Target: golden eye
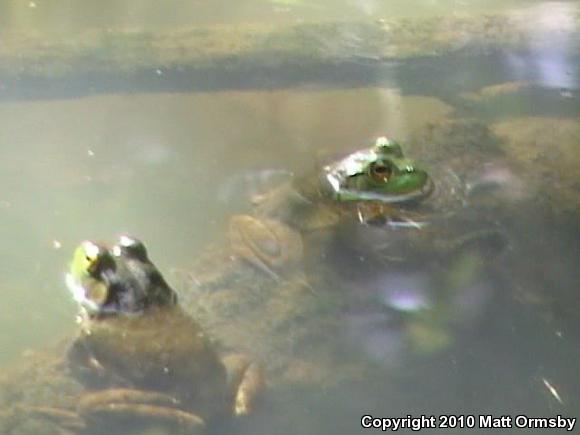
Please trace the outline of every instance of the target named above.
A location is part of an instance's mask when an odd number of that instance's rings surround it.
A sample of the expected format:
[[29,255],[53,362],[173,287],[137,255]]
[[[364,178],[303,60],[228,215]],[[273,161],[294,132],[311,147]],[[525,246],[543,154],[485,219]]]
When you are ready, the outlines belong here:
[[392,166],[390,164],[383,162],[376,162],[370,165],[370,174],[373,179],[378,182],[388,182],[392,176],[393,172]]

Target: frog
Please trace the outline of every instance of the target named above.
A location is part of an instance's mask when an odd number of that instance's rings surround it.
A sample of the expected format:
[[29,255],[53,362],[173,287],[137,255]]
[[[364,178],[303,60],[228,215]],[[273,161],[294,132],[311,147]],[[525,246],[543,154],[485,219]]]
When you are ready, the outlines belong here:
[[306,246],[312,238],[326,237],[344,219],[365,223],[378,215],[392,222],[411,220],[412,218],[399,213],[403,204],[418,202],[429,196],[433,189],[433,182],[427,171],[404,154],[402,145],[395,140],[382,135],[369,147],[357,150],[320,168],[313,174],[295,178],[289,182],[253,199],[253,208],[251,214],[237,215],[230,219],[228,232],[231,251],[236,258],[253,265],[274,279],[278,279],[286,271],[292,271],[299,265]]
[[[398,218],[394,221],[379,213],[369,214],[364,225],[345,224],[327,251],[327,257],[332,257],[323,275],[330,278],[332,285],[346,287],[342,294],[363,288],[351,303],[360,311],[375,313],[379,311],[383,317],[394,316],[402,323],[408,347],[412,352],[422,356],[435,354],[449,348],[463,333],[482,318],[496,291],[502,284],[495,281],[511,242],[501,218],[512,214],[526,197],[520,194],[521,184],[518,178],[518,167],[503,153],[501,141],[484,123],[474,120],[456,119],[428,126],[408,140],[412,152],[420,158],[432,181],[431,193],[419,201],[404,203],[397,212]],[[353,252],[362,260],[352,267]],[[345,258],[344,253],[347,248],[350,252]]]
[[74,409],[61,409],[44,406],[30,408],[31,412],[62,424],[66,428],[83,429],[78,433],[92,433],[108,426],[115,433],[123,427],[151,425],[177,429],[191,433],[204,433],[207,426],[234,417],[250,415],[264,385],[262,366],[233,351],[221,356],[217,345],[199,324],[179,305],[177,295],[150,259],[144,243],[137,239],[123,234],[113,247],[85,240],[76,249],[65,281],[79,307],[79,331],[68,347],[65,358],[66,374],[83,387],[77,394]]
[[[333,323],[341,302],[319,286],[320,282],[315,276],[320,270],[319,263],[342,221],[361,223],[372,204],[380,205],[382,214],[394,216],[403,204],[418,202],[429,196],[434,186],[429,174],[416,162],[405,155],[402,144],[382,135],[371,144],[321,166],[313,172],[276,187],[253,199],[250,213],[233,215],[228,221],[226,242],[211,246],[195,257],[194,264],[177,269],[175,275],[187,306],[210,329],[227,329],[226,340],[244,342],[247,350],[261,348],[261,357],[268,361],[269,378],[287,379],[291,382],[304,379],[295,367],[309,367],[319,379],[327,376],[314,355],[300,355],[295,347],[302,339],[314,342],[313,337],[321,336],[340,326]],[[293,336],[281,339],[279,335],[296,317],[304,320]],[[239,335],[244,330],[252,331],[249,336],[260,336],[258,347]],[[246,321],[265,309],[268,322]],[[224,318],[235,319],[244,325],[229,329]]]
[[[297,267],[315,268],[309,275],[318,275],[320,260],[340,251],[351,258],[369,255],[369,238],[372,250],[381,250],[385,244],[389,253],[378,255],[393,257],[391,246],[402,238],[406,246],[421,245],[421,250],[430,250],[432,237],[445,239],[444,232],[458,232],[445,223],[454,215],[464,214],[471,209],[497,203],[496,198],[486,195],[500,185],[512,196],[521,183],[498,163],[503,158],[496,139],[485,125],[474,121],[455,121],[430,126],[405,145],[422,158],[409,158],[400,141],[384,136],[378,137],[372,146],[354,151],[321,167],[313,174],[295,178],[254,199],[250,214],[233,216],[229,225],[229,248],[234,258],[253,265],[274,279],[279,279],[286,272],[292,273]],[[405,257],[402,252],[393,256]],[[493,220],[492,211],[488,216]],[[476,229],[475,238],[480,234]],[[469,152],[459,152],[463,148]]]
[[296,178],[292,182],[254,200],[256,215],[274,217],[301,231],[306,232],[332,225],[344,215],[359,216],[361,204],[381,204],[393,207],[417,202],[431,194],[433,187],[433,182],[426,169],[404,154],[402,145],[396,140],[381,136],[376,139],[374,145],[351,152],[343,157],[323,166],[316,173]]
[[[350,317],[357,319],[360,313],[376,313],[378,318],[397,319],[409,345],[419,355],[441,352],[455,341],[455,331],[472,322],[468,314],[453,317],[453,305],[468,291],[475,292],[508,245],[501,226],[496,223],[496,202],[486,194],[493,192],[493,183],[480,176],[488,162],[502,161],[494,135],[478,122],[456,120],[427,128],[404,145],[395,140],[380,136],[370,147],[358,150],[319,168],[317,172],[276,187],[255,199],[251,212],[231,219],[252,227],[243,240],[238,234],[227,244],[203,252],[186,270],[186,276],[179,276],[182,300],[201,322],[224,339],[258,353],[261,359],[268,361],[268,375],[278,383],[323,384],[337,382],[351,375],[365,373],[366,364],[359,365],[357,338],[345,346],[345,337],[351,336]],[[385,295],[382,283],[411,274],[423,277],[421,290],[431,301],[423,306],[403,307],[389,295]],[[267,252],[275,252],[275,261],[269,262]],[[253,263],[252,255],[258,257],[259,264]],[[486,305],[492,296],[481,301]],[[248,246],[256,252],[248,254]]]

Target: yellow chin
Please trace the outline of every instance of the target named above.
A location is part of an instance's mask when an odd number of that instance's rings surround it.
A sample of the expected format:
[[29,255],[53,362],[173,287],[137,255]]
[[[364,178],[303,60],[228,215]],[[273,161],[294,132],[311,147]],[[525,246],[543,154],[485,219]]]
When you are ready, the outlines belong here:
[[81,284],[71,273],[66,275],[66,283],[74,298],[80,305],[90,311],[98,311],[101,306],[105,303],[108,295],[108,290],[105,284],[91,278],[85,278]]

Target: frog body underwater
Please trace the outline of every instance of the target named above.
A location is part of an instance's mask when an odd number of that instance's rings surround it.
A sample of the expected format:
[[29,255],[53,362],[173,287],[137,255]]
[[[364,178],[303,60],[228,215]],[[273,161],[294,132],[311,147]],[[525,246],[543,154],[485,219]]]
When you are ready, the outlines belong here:
[[402,204],[418,202],[429,196],[433,188],[433,183],[427,172],[404,155],[400,144],[381,136],[372,147],[356,151],[322,168],[317,173],[294,179],[254,199],[253,214],[235,216],[231,219],[229,232],[232,252],[239,258],[252,264],[274,277],[288,270],[294,270],[294,266],[300,262],[303,252],[311,237],[330,232],[343,221],[365,223],[369,217],[379,214],[387,219],[399,217],[398,210]]
[[133,238],[122,236],[112,249],[86,240],[76,249],[66,284],[81,307],[79,316],[80,330],[67,352],[65,362],[68,374],[84,387],[75,401],[75,409],[58,409],[31,407],[32,411],[70,429],[71,420],[81,433],[99,433],[105,428],[112,433],[150,425],[171,428],[193,433],[203,433],[207,425],[235,416],[248,415],[252,410],[255,399],[263,387],[262,367],[237,354],[220,358],[213,342],[197,322],[179,306],[176,294],[149,259],[144,244]]
[[[340,378],[349,368],[337,368],[337,361],[344,360],[344,334],[349,327],[345,318],[353,306],[362,311],[397,311],[380,299],[384,288],[375,283],[394,281],[413,270],[425,277],[425,298],[437,301],[422,311],[413,308],[401,316],[410,324],[431,313],[447,329],[460,328],[470,320],[450,321],[442,306],[453,305],[453,299],[462,294],[462,288],[476,288],[473,284],[485,279],[489,266],[506,245],[500,226],[495,224],[495,209],[471,211],[477,177],[486,153],[495,154],[494,139],[486,128],[477,123],[458,121],[434,127],[411,142],[413,151],[422,150],[429,167],[407,159],[399,143],[380,137],[373,146],[352,153],[321,168],[315,173],[273,188],[256,199],[251,214],[234,216],[230,221],[229,242],[204,252],[187,271],[182,299],[198,320],[226,342],[231,341],[258,352],[261,359],[268,361],[269,378],[294,382]],[[309,367],[324,367],[317,374],[287,370],[296,356],[307,359]],[[454,280],[449,275],[467,275],[451,291],[447,283]],[[459,151],[465,146],[474,146],[466,158]],[[249,343],[238,331],[248,331]],[[339,355],[326,359],[316,354]]]
[[[383,203],[376,192],[355,198],[353,191],[377,190],[368,179],[375,172],[380,187],[408,171],[409,164],[395,147],[392,152],[377,152],[377,144],[361,154],[370,159],[349,156],[321,169],[315,176],[297,180],[268,192],[256,204],[252,214],[236,216],[230,221],[229,243],[218,245],[219,255],[213,250],[203,251],[187,274],[188,289],[179,293],[179,301],[133,239],[121,240],[111,249],[92,243],[80,245],[70,270],[69,287],[83,308],[81,331],[68,354],[66,365],[71,374],[57,387],[49,386],[48,391],[64,391],[71,378],[80,380],[80,390],[76,384],[64,409],[35,409],[36,414],[63,423],[67,411],[67,427],[87,425],[88,430],[75,430],[71,433],[90,433],[90,427],[115,420],[152,421],[198,431],[223,417],[234,415],[240,399],[250,409],[261,382],[260,370],[246,360],[229,373],[213,342],[205,337],[206,330],[223,345],[257,357],[266,363],[269,390],[298,383],[310,389],[366,375],[369,366],[362,352],[349,348],[345,338],[350,328],[345,314],[358,296],[364,300],[354,302],[364,310],[369,304],[383,312],[383,302],[351,290],[367,288],[370,281],[378,282],[377,270],[391,279],[390,271],[399,265],[404,274],[406,264],[422,266],[416,259],[431,263],[426,274],[443,274],[438,280],[446,285],[446,266],[451,265],[461,277],[469,267],[460,266],[465,250],[473,252],[476,260],[482,257],[478,240],[490,238],[478,230],[480,214],[472,228],[448,219],[453,206],[465,207],[462,184],[448,195],[452,202],[442,202],[440,194],[433,209],[443,217],[429,227],[397,225],[415,220],[414,212],[432,200],[440,185],[428,172],[411,164],[415,182],[400,182],[398,189],[385,189]],[[419,340],[433,340],[424,330],[440,330],[442,338],[450,337],[457,322],[449,320],[447,307],[464,285],[459,285],[458,292],[436,295],[438,303],[422,312],[408,311],[405,322]],[[322,234],[327,254],[347,248],[366,255],[364,263],[346,263],[345,267],[319,255],[317,234]],[[424,145],[436,155],[443,169],[450,160],[441,155],[438,144],[452,144],[458,129],[452,128],[429,135]],[[368,235],[367,229],[379,230],[387,242],[371,264],[369,251],[376,248],[378,237],[373,232],[369,241],[350,230],[355,227]],[[487,259],[494,257],[496,250],[491,249],[478,273],[459,280],[470,283],[486,276]],[[314,251],[310,277],[299,267],[305,250]],[[337,270],[361,270],[351,286]],[[340,232],[340,221],[346,221],[348,230],[339,235],[340,245],[327,241]],[[397,167],[389,169],[371,164],[381,157]],[[396,229],[403,227],[405,231],[383,231],[381,220]],[[468,127],[461,139],[462,144],[476,129]],[[441,292],[430,285],[424,292]],[[465,161],[456,160],[460,168],[467,168]],[[102,265],[91,272],[94,260]],[[346,291],[336,291],[337,284],[346,287]],[[363,162],[356,171],[353,162]],[[326,259],[327,268],[318,267]]]
[[[314,275],[319,270],[320,260],[339,251],[349,251],[348,256],[368,256],[373,251],[402,238],[414,242],[406,245],[422,245],[421,250],[429,249],[435,232],[435,238],[464,238],[460,228],[451,228],[446,222],[453,216],[473,206],[475,197],[495,182],[484,181],[491,176],[483,174],[482,162],[486,162],[486,153],[494,155],[495,149],[493,139],[488,130],[476,123],[458,122],[442,125],[429,131],[428,139],[420,136],[414,147],[427,157],[428,168],[407,157],[400,143],[380,136],[373,146],[355,151],[320,168],[313,174],[295,178],[254,199],[252,214],[235,216],[229,221],[229,250],[237,258],[256,267],[274,278],[295,272],[297,266],[316,264]],[[467,158],[458,153],[461,144],[481,143],[483,150],[469,150]],[[372,247],[367,244],[367,237],[377,241]],[[425,235],[423,230],[432,224],[434,228]],[[340,247],[334,243],[341,238]],[[364,245],[356,249],[362,240]]]

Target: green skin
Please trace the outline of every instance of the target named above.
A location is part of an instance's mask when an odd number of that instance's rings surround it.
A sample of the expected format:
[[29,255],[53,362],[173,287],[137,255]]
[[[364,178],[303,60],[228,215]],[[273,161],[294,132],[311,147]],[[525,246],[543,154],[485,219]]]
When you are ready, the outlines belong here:
[[[419,251],[424,261],[440,260],[447,263],[449,276],[440,279],[451,279],[455,276],[465,276],[458,285],[445,285],[445,296],[434,307],[408,315],[411,340],[419,351],[433,351],[444,347],[450,342],[449,325],[451,317],[441,308],[454,299],[453,291],[463,287],[480,276],[485,267],[480,265],[481,256],[478,247],[473,255],[469,251],[474,244],[486,246],[489,242],[503,237],[495,230],[474,231],[467,235],[446,234],[446,227],[435,224],[435,231],[414,231],[425,227],[423,212],[431,219],[451,219],[453,201],[461,201],[460,180],[453,177],[454,187],[460,198],[443,198],[439,194],[438,201],[447,199],[449,207],[441,206],[440,215],[431,216],[433,210],[428,206],[435,185],[429,174],[404,155],[401,144],[379,137],[374,147],[351,153],[343,159],[326,166],[314,177],[295,180],[292,185],[276,189],[259,203],[256,213],[258,217],[275,218],[307,236],[313,230],[332,227],[332,231],[319,238],[307,240],[310,257],[303,263],[313,272],[308,274],[308,282],[319,290],[323,287],[335,288],[340,286],[334,278],[337,273],[334,260],[330,258],[337,252],[344,253],[346,259],[364,256],[370,274],[384,266],[385,258],[403,258],[412,263]],[[411,229],[411,231],[384,233],[380,236],[388,240],[388,252],[372,253],[365,244],[357,251],[356,238],[353,234],[353,222],[356,229],[362,223],[373,225],[385,223]],[[342,242],[333,245],[333,237],[339,231]],[[503,251],[500,246],[489,251],[496,253]],[[345,224],[343,228],[334,230],[339,222]],[[368,205],[371,214],[364,216]],[[328,264],[321,264],[322,259],[328,259]],[[282,247],[286,241],[279,239],[279,243]],[[474,260],[469,263],[464,257]]]
[[401,146],[397,143],[380,137],[374,146],[354,152],[344,158],[326,166],[313,176],[295,179],[291,184],[282,186],[273,190],[259,199],[255,211],[256,216],[276,219],[303,233],[318,229],[331,227],[345,216],[360,221],[360,207],[371,207],[375,205],[385,208],[381,212],[392,212],[394,207],[399,208],[405,204],[414,204],[429,196],[433,189],[433,183],[426,171],[404,156]]
[[[283,384],[286,380],[303,381],[311,375],[297,375],[292,369],[294,360],[305,358],[308,366],[318,373],[311,378],[335,379],[337,374],[332,370],[318,369],[327,365],[323,360],[341,344],[328,338],[339,325],[335,325],[340,302],[336,301],[337,292],[325,290],[335,285],[320,285],[321,276],[325,275],[323,250],[330,246],[335,230],[342,221],[359,223],[357,208],[361,204],[376,204],[396,207],[408,202],[415,202],[430,194],[432,183],[426,172],[405,157],[399,144],[382,138],[373,146],[353,153],[321,169],[314,175],[296,179],[272,190],[258,200],[252,214],[230,219],[229,243],[207,251],[197,259],[194,271],[185,275],[184,285],[191,287],[180,294],[185,305],[205,327],[217,334],[222,343],[250,352],[267,361],[269,378]],[[303,340],[311,340],[317,335],[324,344],[307,357],[296,358]],[[279,334],[288,328],[292,329],[291,338]],[[195,276],[194,283],[189,282],[188,276]]]
[[[221,411],[221,407],[208,409],[203,399],[187,396],[200,376],[195,373],[196,356],[216,362],[212,347],[205,347],[208,352],[196,350],[196,343],[204,347],[190,331],[200,327],[180,310],[174,293],[147,258],[128,254],[126,243],[119,242],[116,247],[94,251],[95,244],[83,244],[75,252],[68,279],[71,290],[82,308],[82,328],[69,355],[69,366],[85,387],[73,381],[74,391],[64,404],[59,403],[72,379],[67,369],[63,374],[60,357],[53,367],[58,379],[35,375],[44,362],[33,359],[33,369],[24,368],[20,377],[9,377],[14,390],[29,392],[22,400],[18,395],[14,403],[58,406],[75,411],[78,400],[77,386],[83,391],[119,385],[135,389],[151,389],[143,379],[164,379],[160,369],[166,364],[185,367],[174,382],[153,385],[153,390],[184,396],[188,409],[205,418]],[[334,357],[337,348],[344,355],[345,340],[338,332],[344,328],[341,308],[352,303],[346,299],[352,294],[338,290],[335,264],[329,264],[329,285],[321,286],[298,273],[287,276],[279,272],[280,281],[275,282],[260,270],[232,260],[231,247],[219,244],[219,256],[209,249],[197,258],[187,278],[194,277],[187,290],[180,293],[179,305],[225,346],[250,353],[268,362],[269,390],[298,381],[311,388],[361,376],[367,365],[359,361],[360,352],[349,352],[354,361]],[[485,233],[478,233],[480,218],[478,213],[474,229],[460,223],[445,227],[452,233],[448,234],[434,224],[421,231],[381,231],[389,240],[385,260],[377,259],[379,267],[392,267],[404,261],[419,265],[426,261],[435,262],[433,273],[439,278],[433,292],[440,297],[434,306],[423,311],[406,313],[410,338],[416,351],[428,352],[444,347],[454,336],[457,321],[450,317],[458,310],[447,308],[464,281],[477,279],[478,270],[498,255],[493,243],[481,255],[481,240],[490,239]],[[361,204],[380,202],[361,195],[359,201],[348,201],[343,188],[339,198],[327,184],[325,169],[314,176],[272,191],[258,206],[254,218],[267,217],[290,226],[301,234],[324,225],[336,223],[337,210],[350,211]],[[436,168],[446,168],[453,161],[460,170],[468,167],[452,145],[473,142],[474,128],[468,125],[460,135],[455,128],[424,140],[425,149],[419,152]],[[211,362],[205,379],[214,378],[201,384],[224,397],[220,365]],[[356,174],[342,177],[343,186],[368,177],[368,168],[376,157],[361,165]],[[116,268],[93,269],[91,257],[101,255]],[[161,341],[176,359],[164,362],[154,344]],[[386,193],[384,204],[398,206],[414,202],[400,190],[400,202],[387,202],[394,197]],[[398,152],[389,157],[400,172],[409,164]],[[430,182],[417,177],[415,192],[426,195]],[[41,418],[40,429],[22,433],[46,433],[47,419]],[[266,236],[263,242],[265,253],[276,251]],[[484,160],[471,151],[466,155],[478,165]],[[143,361],[151,361],[150,372],[144,377]],[[294,360],[307,360],[298,370],[292,368]],[[24,415],[18,417],[23,424],[35,420]],[[50,351],[50,357],[63,355],[60,349]],[[419,201],[420,207],[438,197],[432,194],[427,201]],[[314,263],[313,276],[324,274]],[[48,391],[48,399],[39,398],[39,391]],[[358,252],[368,253],[368,245],[362,245]],[[320,262],[321,257],[315,252],[309,257]],[[392,181],[403,175],[395,169]],[[446,202],[436,210],[448,211]],[[127,337],[119,333],[123,331],[135,331]],[[39,379],[48,385],[38,388]],[[453,152],[442,153],[448,145]],[[315,239],[307,248],[317,247]],[[479,257],[484,259],[483,266],[478,266]],[[288,243],[281,239],[280,244],[284,248]],[[185,384],[181,391],[175,384]],[[362,300],[373,305],[380,302]],[[442,184],[437,176],[438,189]]]
[[324,168],[324,174],[329,185],[331,197],[338,201],[378,201],[384,203],[398,203],[421,198],[427,196],[432,188],[432,183],[426,171],[415,166],[414,162],[404,156],[401,146],[397,143],[382,137],[377,140],[373,148],[356,152],[337,162]]
[[[121,238],[118,244],[111,249],[88,242],[81,244],[75,252],[67,280],[68,286],[81,307],[84,320],[81,335],[72,350],[75,371],[87,384],[96,385],[103,382],[103,377],[108,377],[105,383],[115,383],[120,379],[130,385],[137,384],[143,373],[131,373],[130,362],[138,355],[128,355],[123,350],[123,340],[116,340],[116,330],[127,329],[127,324],[145,322],[154,316],[141,316],[153,309],[163,308],[162,312],[179,312],[176,295],[147,256],[145,248],[140,242],[127,238]],[[276,209],[287,211],[301,223],[289,226],[300,230],[329,211],[335,218],[335,206],[344,204],[348,210],[357,201],[366,202],[397,203],[421,197],[429,193],[430,180],[425,171],[415,167],[412,162],[404,157],[401,147],[396,143],[380,138],[374,147],[356,152],[325,168],[313,184],[298,182],[291,186],[295,201],[285,195],[277,196],[282,202],[276,201]],[[244,244],[253,244],[252,249],[262,250],[260,270],[272,268],[268,260],[271,238],[260,235],[258,239],[242,240]],[[104,375],[87,368],[84,362],[96,358],[106,368]],[[182,353],[193,347],[192,343],[183,342],[175,352]],[[326,176],[331,176],[339,188],[333,190]],[[289,245],[288,240],[276,240],[283,250]],[[143,354],[154,361],[154,356],[142,349]],[[257,262],[250,252],[250,262]],[[139,330],[148,330],[143,325],[139,325]],[[147,338],[139,347],[147,346]],[[100,361],[102,354],[106,356],[105,361]],[[135,385],[147,389],[149,385]],[[284,218],[280,222],[288,223]]]

